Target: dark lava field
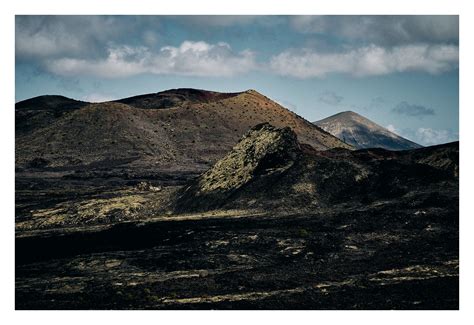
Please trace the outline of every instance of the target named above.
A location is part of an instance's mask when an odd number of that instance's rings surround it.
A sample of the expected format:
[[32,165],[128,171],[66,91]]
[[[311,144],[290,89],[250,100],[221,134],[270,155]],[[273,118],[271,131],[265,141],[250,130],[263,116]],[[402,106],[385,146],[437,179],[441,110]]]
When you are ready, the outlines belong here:
[[448,221],[449,213],[440,216],[438,211],[429,209],[425,214],[412,214],[407,217],[407,210],[389,204],[378,207],[312,214],[262,217],[256,216],[155,221],[126,223],[93,231],[79,230],[45,233],[17,238],[16,297],[16,309],[458,309],[458,284],[457,224],[454,220]]

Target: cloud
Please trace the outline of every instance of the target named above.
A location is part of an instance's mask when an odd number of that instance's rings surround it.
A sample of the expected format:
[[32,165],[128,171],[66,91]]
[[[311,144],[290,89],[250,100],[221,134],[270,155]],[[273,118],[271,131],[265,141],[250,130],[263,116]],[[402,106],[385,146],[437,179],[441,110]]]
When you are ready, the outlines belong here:
[[342,73],[360,77],[365,76],[384,75],[396,72],[419,71],[437,74],[457,68],[459,55],[457,46],[449,45],[407,45],[388,49],[373,45],[363,47],[343,52],[333,53],[318,52],[310,49],[290,50],[285,51],[271,58],[270,65],[271,70],[280,75],[294,77],[303,79],[308,78],[321,78],[331,73]]
[[16,16],[15,25],[15,49],[16,57],[21,59],[28,58],[41,58],[68,55],[80,55],[84,57],[88,57],[95,56],[102,53],[103,44],[121,35],[127,25],[119,22],[118,17],[106,16]]
[[424,146],[428,146],[446,143],[460,140],[459,139],[459,134],[450,129],[435,129],[427,127],[421,127],[416,129],[408,128],[403,128],[399,129],[392,124],[390,124],[385,127],[390,131],[393,132],[405,138],[415,142]]
[[425,116],[431,115],[435,115],[435,111],[431,108],[428,108],[422,105],[410,104],[405,101],[403,101],[396,105],[392,110],[392,112],[394,112],[398,114],[416,117],[422,118]]
[[385,127],[385,128],[391,132],[403,137],[407,139],[421,144],[421,143],[417,141],[416,131],[415,131],[412,129],[408,128],[400,129],[393,124],[390,124]]
[[83,97],[82,100],[87,102],[96,103],[105,102],[115,100],[118,98],[116,97],[105,94],[97,93],[93,93]]
[[340,104],[343,99],[343,97],[336,94],[336,93],[329,91],[325,91],[327,92],[324,92],[320,95],[319,100],[320,102],[333,106]]
[[397,129],[396,128],[393,124],[390,124],[386,126],[386,130],[387,128],[390,132],[397,133]]
[[417,128],[415,135],[415,139],[421,144],[426,146],[439,144],[446,143],[458,140],[459,135],[450,130],[444,130],[446,129],[438,130],[430,128]]
[[117,46],[109,48],[107,57],[103,59],[95,59],[91,60],[72,58],[62,58],[47,61],[45,65],[47,70],[57,75],[68,76],[86,75],[107,78],[119,78],[148,73],[153,74],[168,74],[188,76],[231,76],[247,72],[256,68],[255,57],[254,53],[249,50],[245,50],[237,53],[233,51],[229,44],[222,42],[215,44],[211,44],[201,41],[197,42],[185,41],[179,47],[167,46],[163,47],[157,51],[153,51],[146,47]]
[[[144,73],[195,76],[231,76],[255,70],[275,73],[279,75],[301,78],[320,78],[332,73],[342,73],[360,77],[410,71],[420,71],[435,74],[458,68],[457,24],[458,16],[15,16],[16,62],[26,62],[46,72],[65,77],[89,75],[107,78],[126,77]],[[212,27],[224,31],[231,41],[235,35],[247,35],[243,27],[260,31],[262,26],[277,34],[281,31],[273,26],[288,24],[295,30],[306,33],[322,33],[333,51],[321,50],[321,40],[316,38],[314,43],[307,39],[306,46],[313,48],[289,49],[257,63],[256,52],[249,50],[236,52],[226,43],[190,42],[176,43],[176,35],[172,31],[176,30],[208,36]],[[396,40],[383,43],[384,39]],[[339,44],[336,51],[333,44]],[[267,58],[266,49],[262,55]]]
[[157,33],[151,30],[146,30],[143,34],[143,36],[142,37],[145,44],[146,45],[152,47],[150,46],[154,46],[158,43],[159,37]]
[[345,40],[350,41],[356,41],[391,46],[412,43],[458,43],[459,37],[459,16],[430,16],[426,15],[420,16],[388,16],[380,15],[378,16],[291,16],[289,21],[290,27],[297,31],[302,33],[321,34],[325,34]]
[[72,57],[85,59],[102,57],[107,54],[108,48],[113,44],[131,45],[136,46],[142,45],[150,47],[160,46],[171,42],[174,46],[177,35],[182,30],[191,38],[193,34],[208,36],[210,28],[223,29],[235,26],[244,27],[253,24],[270,27],[287,22],[287,18],[282,16],[218,15],[149,16],[106,16],[96,15],[92,16],[78,15],[18,15],[15,19],[15,36],[16,58],[20,60],[39,60],[46,58]]

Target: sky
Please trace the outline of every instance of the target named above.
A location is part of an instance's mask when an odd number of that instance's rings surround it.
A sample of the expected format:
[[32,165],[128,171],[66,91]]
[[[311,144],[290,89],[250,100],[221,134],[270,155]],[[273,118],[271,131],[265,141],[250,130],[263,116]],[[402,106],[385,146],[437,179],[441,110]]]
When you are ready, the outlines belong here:
[[42,95],[59,95],[91,102],[104,101],[177,88],[195,88],[226,92],[235,92],[254,89],[309,120],[315,121],[343,111],[355,111],[398,134],[423,145],[430,145],[459,140],[459,16],[15,16],[15,77],[16,101]]

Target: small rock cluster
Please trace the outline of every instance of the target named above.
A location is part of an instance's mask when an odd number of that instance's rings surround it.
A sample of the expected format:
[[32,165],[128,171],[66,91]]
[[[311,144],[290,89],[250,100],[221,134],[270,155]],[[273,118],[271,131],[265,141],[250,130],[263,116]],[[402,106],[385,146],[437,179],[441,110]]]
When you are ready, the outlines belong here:
[[152,185],[148,182],[143,181],[139,183],[138,182],[137,189],[141,191],[145,191],[158,192],[162,190],[163,189],[159,186],[154,186]]

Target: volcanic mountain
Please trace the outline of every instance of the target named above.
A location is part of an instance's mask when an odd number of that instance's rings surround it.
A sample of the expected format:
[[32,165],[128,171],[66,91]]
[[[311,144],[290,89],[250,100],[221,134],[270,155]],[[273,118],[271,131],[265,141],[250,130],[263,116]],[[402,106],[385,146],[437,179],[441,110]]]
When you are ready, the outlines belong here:
[[423,147],[418,144],[404,138],[396,134],[366,118],[352,111],[348,111],[339,113],[313,123],[333,135],[358,149],[367,148],[383,148],[389,150],[402,150],[419,148]]
[[236,144],[240,137],[252,127],[260,123],[268,122],[278,127],[290,127],[296,134],[299,142],[311,145],[314,149],[323,150],[338,147],[347,148],[351,147],[318,127],[254,90],[235,93],[222,93],[192,89],[175,89],[157,93],[138,96],[109,102],[91,104],[57,96],[43,96],[16,103],[16,169],[33,167],[52,168],[56,170],[72,170],[101,168],[106,170],[119,166],[140,170],[160,168],[162,170],[203,170],[222,157]]

